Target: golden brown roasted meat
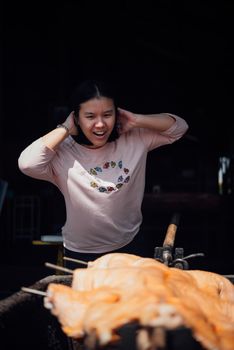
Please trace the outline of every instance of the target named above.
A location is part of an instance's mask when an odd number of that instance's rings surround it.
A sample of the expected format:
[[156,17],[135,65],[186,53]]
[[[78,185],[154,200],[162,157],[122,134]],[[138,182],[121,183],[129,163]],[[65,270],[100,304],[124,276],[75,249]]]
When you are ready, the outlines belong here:
[[58,317],[58,319],[62,326],[62,328],[67,335],[76,338],[80,338],[84,336],[84,329],[83,325],[84,317],[87,309],[90,305],[102,303],[104,302],[107,306],[108,303],[114,303],[118,301],[120,297],[119,293],[118,293],[107,287],[103,288],[99,288],[94,291],[90,291],[88,292],[84,291],[80,292],[75,291],[70,287],[60,284],[50,283],[47,290],[47,295],[44,299],[44,306],[49,309],[50,309],[52,314]]
[[115,253],[104,256],[96,260],[86,269],[75,269],[73,275],[72,287],[67,287],[53,284],[49,285],[45,302],[45,307],[51,307],[51,311],[59,320],[65,333],[75,338],[86,336],[94,336],[102,346],[114,340],[117,336],[116,332],[118,328],[130,322],[137,322],[142,327],[163,327],[167,329],[175,328],[182,325],[191,329],[194,336],[207,350],[234,350],[234,287],[229,280],[220,275],[203,271],[192,270],[186,271],[168,267],[153,259],[125,254],[119,254]]

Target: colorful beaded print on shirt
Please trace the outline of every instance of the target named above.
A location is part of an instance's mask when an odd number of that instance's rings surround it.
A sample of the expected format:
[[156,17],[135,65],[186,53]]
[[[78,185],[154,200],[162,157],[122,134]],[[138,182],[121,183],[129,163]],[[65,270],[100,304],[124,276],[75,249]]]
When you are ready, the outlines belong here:
[[[130,178],[129,173],[129,169],[123,166],[121,159],[118,163],[111,161],[106,162],[102,167],[98,166],[94,167],[89,170],[89,174],[93,176],[94,180],[90,182],[90,186],[98,190],[99,192],[108,193],[119,190],[123,185],[129,182]],[[122,169],[122,174],[119,174],[113,186],[103,186],[102,181],[102,180],[95,176],[101,175],[101,173],[108,171],[115,168],[118,169]]]

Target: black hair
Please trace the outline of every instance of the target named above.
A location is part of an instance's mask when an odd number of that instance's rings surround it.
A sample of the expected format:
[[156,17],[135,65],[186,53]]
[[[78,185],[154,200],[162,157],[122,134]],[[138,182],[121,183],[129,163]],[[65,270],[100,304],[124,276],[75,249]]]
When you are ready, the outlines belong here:
[[70,109],[74,111],[75,115],[75,123],[77,127],[78,131],[78,136],[72,136],[77,143],[87,145],[92,145],[92,144],[85,135],[76,120],[79,118],[79,113],[81,104],[95,98],[107,97],[113,100],[115,110],[116,118],[113,130],[108,139],[108,143],[114,141],[120,136],[117,129],[117,117],[118,113],[117,104],[116,100],[114,87],[110,84],[103,81],[93,80],[89,79],[84,81],[76,87],[70,98]]

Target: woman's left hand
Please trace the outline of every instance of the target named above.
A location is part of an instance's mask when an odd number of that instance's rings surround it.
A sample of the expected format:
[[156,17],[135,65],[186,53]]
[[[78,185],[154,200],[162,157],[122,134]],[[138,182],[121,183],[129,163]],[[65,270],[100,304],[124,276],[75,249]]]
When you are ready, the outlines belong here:
[[117,119],[118,127],[118,132],[121,134],[127,132],[132,129],[136,126],[136,123],[137,115],[129,111],[125,110],[121,108],[118,108],[118,121]]

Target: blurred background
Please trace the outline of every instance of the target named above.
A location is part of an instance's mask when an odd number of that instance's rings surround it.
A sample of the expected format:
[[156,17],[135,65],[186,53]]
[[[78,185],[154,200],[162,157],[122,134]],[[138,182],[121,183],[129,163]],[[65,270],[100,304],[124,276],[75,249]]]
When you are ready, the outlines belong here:
[[18,290],[21,286],[30,284],[52,273],[44,267],[45,260],[56,264],[62,243],[39,244],[42,235],[58,235],[65,219],[64,197],[51,184],[26,177],[19,171],[17,161],[22,150],[30,143],[64,121],[68,113],[67,102],[73,88],[84,79],[92,77],[109,79],[116,84],[121,107],[140,113],[170,112],[183,117],[191,127],[185,137],[174,144],[151,152],[148,158],[145,196],[142,208],[144,217],[142,228],[145,232],[146,244],[152,244],[152,255],[154,247],[161,246],[171,217],[175,213],[180,212],[180,220],[176,235],[175,246],[183,248],[185,255],[202,252],[205,256],[191,259],[190,267],[204,269],[224,274],[234,274],[234,261],[232,243],[233,229],[232,220],[233,210],[234,170],[233,75],[234,71],[233,42],[234,5],[232,1],[145,1],[140,3],[125,0],[119,1],[80,2],[73,1],[17,3],[3,1],[1,5],[0,134],[0,176],[1,180],[0,215],[0,294],[3,298]]

